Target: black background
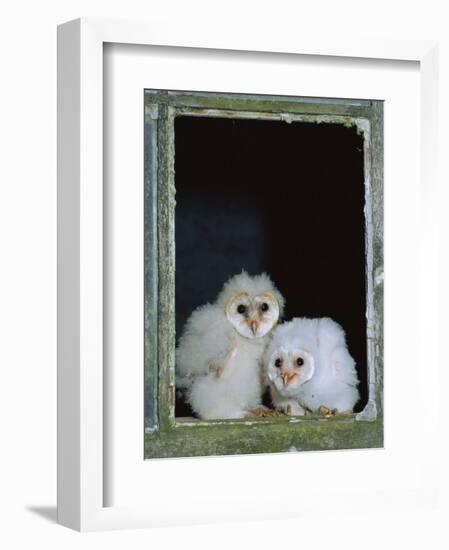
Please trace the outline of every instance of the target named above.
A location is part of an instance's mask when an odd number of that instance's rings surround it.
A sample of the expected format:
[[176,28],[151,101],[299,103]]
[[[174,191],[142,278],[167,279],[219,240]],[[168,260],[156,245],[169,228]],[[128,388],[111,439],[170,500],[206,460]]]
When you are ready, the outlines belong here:
[[[196,307],[214,301],[226,280],[243,269],[252,274],[267,272],[286,299],[285,318],[329,316],[342,325],[346,332],[349,351],[356,361],[360,384],[361,399],[355,410],[363,408],[367,400],[367,383],[364,212],[363,141],[354,128],[336,124],[271,121],[182,116],[175,119],[176,255],[176,329],[179,336],[187,318]],[[176,414],[181,416],[192,414],[178,398]]]

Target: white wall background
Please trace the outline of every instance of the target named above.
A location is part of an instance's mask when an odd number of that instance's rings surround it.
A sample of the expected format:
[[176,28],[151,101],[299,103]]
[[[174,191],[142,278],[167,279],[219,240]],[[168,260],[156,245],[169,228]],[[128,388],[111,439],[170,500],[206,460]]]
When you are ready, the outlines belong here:
[[442,514],[431,510],[417,518],[402,514],[373,517],[333,517],[331,511],[339,503],[329,503],[330,517],[325,521],[311,518],[295,521],[89,534],[81,535],[55,525],[56,483],[56,25],[79,16],[109,17],[131,19],[160,19],[162,25],[172,17],[181,18],[186,24],[200,27],[215,18],[223,19],[232,34],[232,23],[238,16],[247,22],[249,34],[253,25],[263,26],[267,32],[298,32],[315,24],[318,33],[338,30],[346,34],[359,29],[362,18],[367,35],[433,37],[448,30],[441,2],[429,0],[412,3],[408,1],[317,1],[313,6],[301,0],[253,1],[229,0],[215,4],[209,0],[158,0],[89,0],[41,1],[17,0],[2,4],[0,39],[0,149],[1,153],[0,172],[0,374],[0,546],[8,550],[35,545],[49,549],[96,548],[196,548],[269,548],[279,544],[302,548],[373,548],[399,546],[410,548],[447,548],[448,537]]

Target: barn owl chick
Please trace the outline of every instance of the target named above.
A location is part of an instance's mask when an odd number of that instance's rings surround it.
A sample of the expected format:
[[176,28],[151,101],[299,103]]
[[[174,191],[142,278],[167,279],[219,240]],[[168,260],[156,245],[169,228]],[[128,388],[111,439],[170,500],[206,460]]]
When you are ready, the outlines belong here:
[[340,325],[329,318],[312,319],[296,318],[277,327],[273,332],[271,341],[264,355],[264,371],[270,387],[272,401],[275,408],[294,415],[303,415],[306,409],[316,413],[322,407],[329,409],[336,409],[340,412],[351,411],[359,398],[357,387],[358,381],[354,361],[347,350],[344,332]]
[[201,419],[238,418],[248,415],[261,404],[262,386],[261,359],[271,330],[276,324],[283,311],[284,299],[266,274],[251,276],[244,271],[226,282],[215,303],[196,308],[187,321],[176,351],[176,384],[185,391],[186,397],[192,408]]

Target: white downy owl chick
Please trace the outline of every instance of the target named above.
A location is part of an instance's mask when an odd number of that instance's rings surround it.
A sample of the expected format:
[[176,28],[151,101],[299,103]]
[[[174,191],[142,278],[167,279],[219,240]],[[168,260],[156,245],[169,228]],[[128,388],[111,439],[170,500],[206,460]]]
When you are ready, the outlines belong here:
[[354,361],[348,351],[342,327],[330,318],[309,319],[305,318],[297,318],[279,326],[273,331],[272,338],[264,357],[264,369],[270,388],[272,401],[275,408],[294,415],[303,415],[306,409],[316,413],[322,406],[328,409],[336,409],[340,412],[352,411],[355,404],[359,400],[358,381]]
[[215,303],[196,308],[187,321],[176,352],[176,383],[178,387],[184,388],[187,400],[199,417],[203,419],[238,418],[246,416],[261,404],[262,388],[261,360],[271,331],[282,314],[285,300],[266,274],[251,276],[243,271],[226,282]]

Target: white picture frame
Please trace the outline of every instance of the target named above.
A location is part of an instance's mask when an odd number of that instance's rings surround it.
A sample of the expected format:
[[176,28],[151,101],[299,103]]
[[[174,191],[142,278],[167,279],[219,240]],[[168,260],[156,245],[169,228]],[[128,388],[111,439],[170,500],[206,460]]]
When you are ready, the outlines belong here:
[[[420,289],[419,345],[429,353],[428,360],[433,365],[428,384],[438,382],[438,369],[441,359],[438,354],[438,330],[427,320],[438,317],[438,233],[437,206],[438,177],[436,159],[438,139],[437,112],[437,80],[442,61],[437,56],[437,41],[409,40],[353,40],[300,37],[289,35],[266,37],[237,31],[231,37],[220,27],[206,29],[201,37],[193,37],[179,27],[164,28],[150,23],[81,19],[61,25],[58,30],[58,326],[58,522],[78,530],[113,529],[243,519],[261,519],[270,516],[254,505],[254,500],[239,495],[218,497],[207,487],[193,509],[184,513],[165,496],[162,484],[155,485],[150,504],[124,498],[125,504],[105,506],[108,475],[105,471],[105,452],[111,448],[104,445],[104,389],[103,372],[104,320],[103,255],[104,231],[103,208],[103,64],[105,44],[153,45],[163,48],[194,48],[242,52],[270,52],[270,60],[276,62],[276,54],[328,56],[335,58],[354,58],[414,61],[418,63],[421,92],[419,140],[421,155],[420,189],[425,191],[424,207],[420,210],[420,242],[426,258],[420,272],[427,289],[424,299],[424,285]],[[402,487],[389,491],[364,491],[370,498],[365,510],[373,511],[382,506],[405,506],[412,510],[435,505],[439,480],[435,472],[441,459],[437,452],[437,436],[441,428],[436,421],[426,435],[426,451],[416,458],[413,471]],[[293,516],[307,515],[312,508],[317,513],[323,494],[311,492],[291,510]],[[157,476],[168,476],[176,470],[178,483],[183,477],[187,461],[159,461]],[[427,422],[438,419],[438,404],[436,398],[423,416]],[[243,470],[254,467],[255,457],[248,457],[238,465]],[[410,482],[420,468],[433,473]],[[228,459],[219,467],[235,469],[236,461]],[[358,506],[348,498],[344,508],[349,513]],[[189,460],[189,468],[195,470],[202,459]],[[290,462],[299,455],[292,455],[281,459]],[[342,461],[342,452],[329,460]],[[381,466],[387,470],[389,463],[386,459]],[[260,457],[259,467],[266,461],[266,457]]]

